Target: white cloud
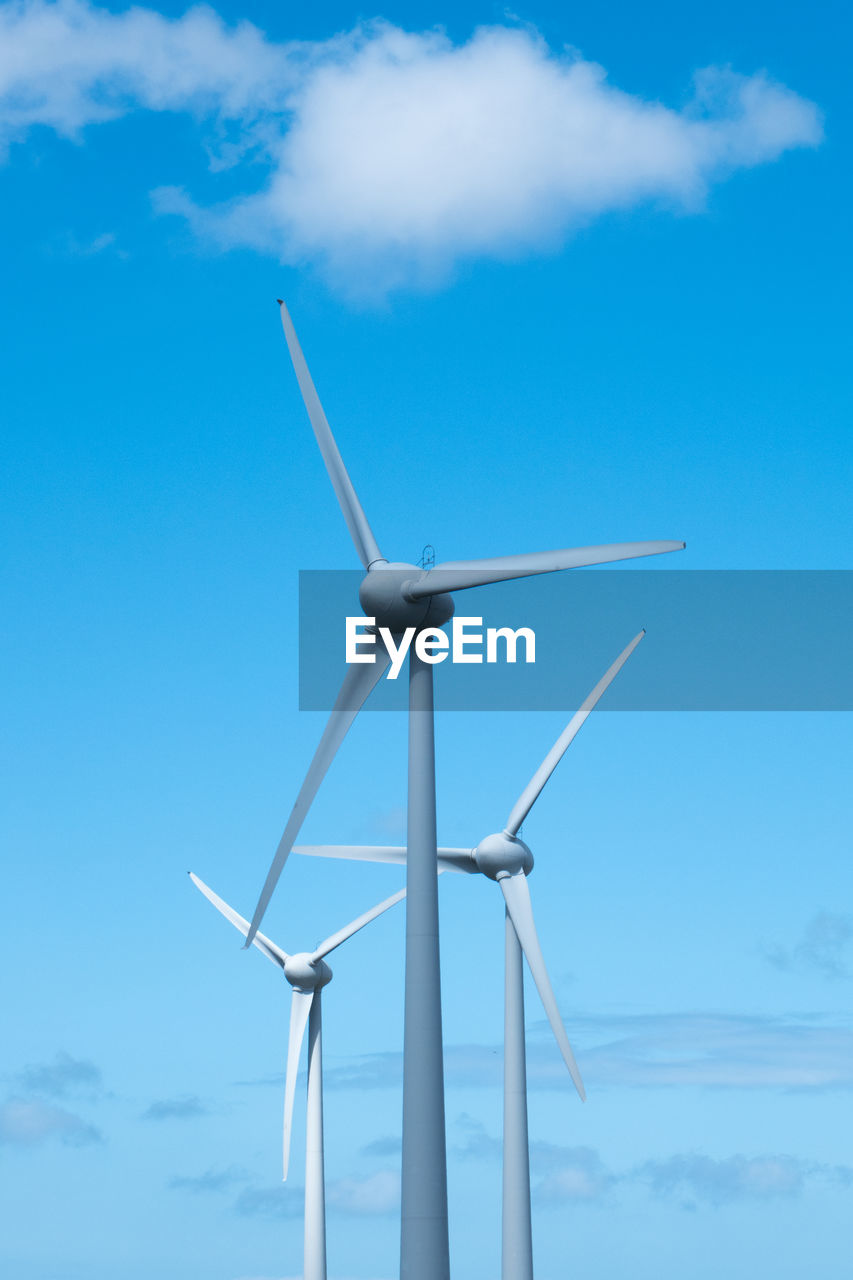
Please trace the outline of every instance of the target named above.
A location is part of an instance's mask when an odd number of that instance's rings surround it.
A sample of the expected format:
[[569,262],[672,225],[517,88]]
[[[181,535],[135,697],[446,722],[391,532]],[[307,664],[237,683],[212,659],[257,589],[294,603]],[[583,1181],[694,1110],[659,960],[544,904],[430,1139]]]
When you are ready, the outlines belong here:
[[761,75],[749,78],[710,68],[697,76],[695,98],[681,112],[625,94],[608,84],[603,68],[571,56],[555,55],[531,32],[501,28],[481,29],[462,47],[435,33],[411,35],[381,25],[363,33],[343,58],[314,70],[294,94],[294,120],[275,152],[275,170],[265,191],[220,210],[194,213],[186,203],[182,211],[226,243],[253,242],[268,248],[283,246],[286,258],[322,262],[334,280],[352,280],[355,265],[387,286],[439,277],[461,259],[482,256],[504,257],[557,242],[576,225],[604,212],[651,200],[684,208],[699,206],[710,181],[731,169],[775,158],[787,147],[815,143],[821,134],[815,108]]
[[58,1138],[64,1145],[81,1146],[100,1142],[102,1138],[99,1130],[72,1113],[38,1100],[11,1098],[0,1107],[0,1145],[32,1146],[52,1138]]
[[256,1216],[274,1218],[297,1218],[302,1216],[304,1205],[304,1190],[281,1183],[273,1187],[248,1187],[241,1192],[234,1203],[234,1210],[242,1216]]
[[361,1148],[360,1155],[368,1157],[378,1157],[382,1158],[394,1156],[399,1157],[402,1150],[402,1140],[400,1136],[387,1136],[374,1140]]
[[291,263],[311,263],[348,291],[435,283],[466,258],[515,256],[556,246],[578,225],[606,212],[649,202],[687,211],[699,208],[711,183],[735,169],[773,160],[790,148],[816,145],[822,136],[817,107],[760,72],[746,77],[722,67],[697,72],[689,102],[677,109],[623,92],[608,83],[604,69],[572,52],[554,51],[532,30],[505,26],[483,27],[459,45],[438,30],[411,34],[381,20],[325,42],[273,42],[248,22],[230,29],[211,8],[195,8],[177,20],[141,7],[117,15],[80,0],[15,0],[0,7],[0,142],[21,139],[37,123],[74,138],[83,127],[138,109],[189,112],[216,127],[232,125],[227,147],[210,166],[239,162],[248,149],[264,156],[270,169],[264,187],[212,208],[202,208],[181,188],[155,191],[155,208],[185,216],[198,233],[226,247],[249,244]]
[[372,1216],[392,1213],[399,1207],[400,1191],[400,1177],[396,1171],[385,1169],[363,1178],[345,1178],[329,1183],[326,1189],[326,1202],[330,1208],[342,1213]]
[[546,1202],[592,1201],[601,1198],[609,1188],[613,1180],[599,1165],[589,1166],[585,1163],[577,1163],[555,1171],[542,1180],[537,1189],[537,1194]]
[[230,30],[212,9],[198,6],[176,20],[149,9],[135,8],[117,14],[81,0],[13,0],[0,5],[0,141],[18,140],[34,125],[47,125],[66,137],[76,137],[84,126],[116,118],[137,106],[152,110],[187,110],[250,122],[263,110],[280,110],[287,81],[286,67],[292,47],[271,45],[257,28],[246,22]]
[[771,1155],[752,1157],[740,1155],[717,1159],[694,1153],[674,1156],[665,1160],[649,1162],[635,1171],[634,1177],[648,1182],[653,1192],[659,1195],[689,1195],[714,1206],[744,1199],[764,1200],[781,1197],[788,1198],[800,1195],[808,1180],[819,1178],[844,1186],[849,1185],[851,1170],[845,1166],[830,1166],[808,1161],[789,1155]]
[[127,252],[118,246],[116,234],[112,232],[105,232],[86,238],[81,238],[72,232],[68,232],[58,238],[54,251],[72,258],[87,258],[106,253],[112,254],[120,259],[126,260],[129,256]]
[[776,946],[765,948],[765,955],[771,964],[784,971],[813,972],[830,979],[847,978],[849,974],[845,961],[845,953],[853,936],[853,919],[848,916],[820,910],[807,925],[800,940],[791,948]]

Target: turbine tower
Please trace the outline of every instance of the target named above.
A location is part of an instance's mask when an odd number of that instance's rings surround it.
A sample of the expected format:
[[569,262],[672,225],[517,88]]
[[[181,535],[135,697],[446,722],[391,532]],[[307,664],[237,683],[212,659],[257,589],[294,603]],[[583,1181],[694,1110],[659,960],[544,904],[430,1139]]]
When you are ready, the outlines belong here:
[[[409,689],[406,954],[405,971],[402,1192],[401,1197],[401,1280],[449,1280],[444,1093],[439,954],[432,665],[420,660],[413,644],[409,653]],[[365,575],[358,591],[363,612],[394,633],[440,627],[455,611],[450,592],[506,580],[680,550],[685,544],[679,541],[651,541],[611,544],[446,563],[427,569],[383,557],[345,467],[313,383],[286,306],[279,300],[284,334],[312,428]],[[246,947],[252,942],[305,817],[330,764],[362,705],[383,675],[389,661],[377,655],[377,662],[350,666],[275,853],[248,931]]]
[[[474,849],[438,848],[439,875],[444,870],[482,874],[497,882],[505,903],[504,1111],[503,1144],[502,1280],[533,1280],[533,1267],[522,955],[526,959],[561,1053],[581,1099],[586,1100],[582,1080],[559,1012],[537,934],[526,879],[533,867],[533,854],[517,834],[562,757],[599,700],[646,633],[642,630],[627,646],[581,704],[517,800],[502,831],[486,836]],[[295,846],[294,852],[304,855],[403,864],[407,861],[405,847],[368,846]]]
[[[404,888],[372,908],[329,937],[312,952],[289,954],[262,934],[256,932],[251,943],[282,970],[292,990],[283,1126],[283,1180],[288,1174],[296,1080],[306,1024],[308,1028],[308,1071],[307,1094],[304,1228],[304,1280],[326,1280],[326,1240],[323,1129],[321,991],[332,979],[332,972],[324,958],[353,935],[405,897]],[[201,892],[244,936],[248,936],[250,924],[195,875],[190,873],[191,880]]]

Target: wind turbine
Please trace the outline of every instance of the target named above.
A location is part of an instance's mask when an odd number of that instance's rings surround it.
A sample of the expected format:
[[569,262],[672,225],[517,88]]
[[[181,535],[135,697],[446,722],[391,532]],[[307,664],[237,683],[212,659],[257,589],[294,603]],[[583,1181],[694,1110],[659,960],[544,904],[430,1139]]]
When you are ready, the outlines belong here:
[[[581,1099],[586,1100],[582,1080],[559,1012],[538,939],[526,877],[533,868],[533,853],[517,834],[561,758],[599,700],[646,633],[642,630],[626,647],[581,704],[516,801],[503,830],[485,837],[474,849],[438,848],[439,873],[444,870],[482,874],[497,882],[505,903],[504,1115],[503,1145],[502,1280],[533,1280],[533,1267],[522,955],[526,959],[561,1053]],[[406,848],[375,846],[296,846],[294,852],[305,855],[397,863],[406,863]]]
[[[306,1025],[308,1029],[308,1057],[304,1229],[304,1280],[326,1280],[326,1247],[323,1131],[321,990],[332,980],[332,971],[324,958],[361,929],[404,898],[406,893],[404,888],[364,913],[329,937],[311,952],[287,953],[260,932],[254,935],[251,943],[282,970],[292,990],[283,1126],[283,1179],[287,1179],[297,1072]],[[244,936],[248,936],[249,923],[191,872],[190,879],[201,892]]]
[[[403,1140],[401,1210],[401,1280],[449,1280],[445,1131],[436,865],[433,670],[411,647],[409,654],[409,698],[407,844],[407,885],[403,1093]],[[333,487],[365,574],[358,593],[363,612],[396,634],[408,628],[438,628],[455,612],[450,592],[527,576],[681,550],[685,544],[679,541],[651,541],[610,544],[440,564],[427,571],[412,564],[388,560],[380,550],[341,457],[312,380],[286,306],[279,300],[283,329],[306,410]],[[377,654],[377,662],[350,666],[275,853],[247,934],[247,946],[252,942],[311,803],[337,751],[362,705],[383,675],[390,660]]]

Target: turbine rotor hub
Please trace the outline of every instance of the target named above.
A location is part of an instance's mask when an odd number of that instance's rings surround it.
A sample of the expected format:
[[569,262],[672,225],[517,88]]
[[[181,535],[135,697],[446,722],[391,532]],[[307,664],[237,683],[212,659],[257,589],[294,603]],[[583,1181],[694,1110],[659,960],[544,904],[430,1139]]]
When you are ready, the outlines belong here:
[[385,627],[395,634],[399,634],[409,627],[420,629],[440,627],[454,615],[454,604],[450,595],[446,593],[414,600],[407,597],[406,586],[426,576],[422,567],[404,562],[377,562],[360,583],[359,600],[365,616],[376,618],[376,627]]
[[474,859],[480,872],[492,879],[496,880],[522,872],[527,876],[532,869],[534,860],[530,849],[523,841],[504,832],[500,832],[488,836],[477,845],[473,852]]
[[294,989],[303,992],[315,991],[328,984],[332,977],[332,969],[321,959],[314,960],[309,952],[290,955],[287,959],[284,966],[284,973],[287,980]]

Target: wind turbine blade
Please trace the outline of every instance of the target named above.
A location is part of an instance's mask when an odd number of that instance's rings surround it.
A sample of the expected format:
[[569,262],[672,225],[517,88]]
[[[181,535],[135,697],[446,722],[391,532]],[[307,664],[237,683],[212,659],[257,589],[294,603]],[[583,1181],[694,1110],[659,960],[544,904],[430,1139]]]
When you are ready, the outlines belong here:
[[[405,846],[397,846],[303,845],[294,845],[293,853],[306,856],[377,862],[405,865],[407,860],[407,850]],[[476,872],[477,868],[471,849],[444,847],[439,847],[438,852],[438,865],[441,870],[461,872]]]
[[312,956],[313,961],[324,957],[372,921],[402,900],[406,895],[406,890],[402,889],[367,911],[329,937],[316,948]]
[[292,322],[284,302],[279,300],[283,329],[303,400],[328,473],[349,531],[364,568],[383,558],[347,472],[311,377]]
[[266,879],[247,934],[247,946],[253,941],[291,849],[318,789],[335,755],[365,700],[382,677],[390,662],[390,656],[377,655],[375,664],[354,664],[349,666],[336,702],[292,810]]
[[[194,873],[190,872],[190,879],[200,891],[216,908],[229,921],[246,937],[249,930],[249,923],[220,898],[202,881]],[[255,946],[274,963],[283,968],[288,955],[274,943],[262,934],[256,933],[252,941]]]
[[545,964],[534,922],[528,884],[522,871],[514,875],[502,877],[498,881],[511,919],[562,1055],[581,1099],[585,1100],[585,1089],[559,1011]]
[[295,1091],[301,1049],[315,991],[301,991],[294,988],[292,995],[285,1091],[283,1131],[283,1180],[286,1181],[288,1173]]
[[640,542],[610,544],[474,560],[446,562],[425,573],[423,577],[406,584],[406,595],[413,600],[434,595],[517,578],[665,553],[683,549],[686,543],[678,541],[644,541]]
[[406,865],[406,847],[400,846],[311,845],[295,845],[292,852],[305,856],[399,864]]
[[515,803],[505,828],[507,834],[515,836],[557,765],[590,713],[645,634],[644,628],[623,651],[587,696],[579,709],[573,716]]

